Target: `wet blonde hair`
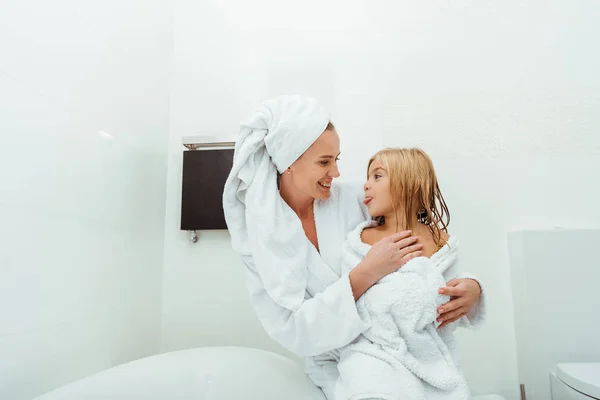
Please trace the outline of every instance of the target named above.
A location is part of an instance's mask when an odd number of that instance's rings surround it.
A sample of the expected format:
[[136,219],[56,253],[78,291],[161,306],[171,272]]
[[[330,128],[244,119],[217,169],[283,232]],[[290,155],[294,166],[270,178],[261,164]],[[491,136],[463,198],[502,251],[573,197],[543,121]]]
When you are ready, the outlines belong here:
[[[387,148],[376,153],[368,162],[367,175],[372,163],[376,161],[380,162],[389,175],[390,195],[393,209],[396,215],[400,212],[407,226],[402,228],[410,230],[414,229],[413,222],[416,216],[417,221],[426,225],[431,233],[436,244],[443,245],[441,231],[446,232],[450,221],[449,211],[439,187],[433,164],[430,158],[423,150],[416,148]],[[376,219],[381,225],[385,222],[382,216]]]

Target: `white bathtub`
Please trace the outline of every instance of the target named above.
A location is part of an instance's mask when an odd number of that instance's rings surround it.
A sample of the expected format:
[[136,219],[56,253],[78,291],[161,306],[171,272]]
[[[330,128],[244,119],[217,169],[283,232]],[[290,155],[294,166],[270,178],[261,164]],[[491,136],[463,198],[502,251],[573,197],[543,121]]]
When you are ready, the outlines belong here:
[[[183,399],[206,400],[236,400],[240,399],[255,400],[325,400],[320,390],[312,384],[299,365],[288,358],[262,350],[238,347],[205,347],[167,353],[145,358],[114,367],[45,394],[32,400],[159,400],[178,400]],[[475,397],[474,400],[499,400],[503,398],[491,396]]]

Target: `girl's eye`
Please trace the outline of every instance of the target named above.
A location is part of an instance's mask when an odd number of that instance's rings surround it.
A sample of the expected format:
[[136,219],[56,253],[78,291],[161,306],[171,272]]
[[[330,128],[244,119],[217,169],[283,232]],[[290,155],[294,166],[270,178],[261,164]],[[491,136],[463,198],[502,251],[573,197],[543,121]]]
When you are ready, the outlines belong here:
[[380,174],[376,174],[374,175],[375,179],[377,179],[381,178],[381,175]]

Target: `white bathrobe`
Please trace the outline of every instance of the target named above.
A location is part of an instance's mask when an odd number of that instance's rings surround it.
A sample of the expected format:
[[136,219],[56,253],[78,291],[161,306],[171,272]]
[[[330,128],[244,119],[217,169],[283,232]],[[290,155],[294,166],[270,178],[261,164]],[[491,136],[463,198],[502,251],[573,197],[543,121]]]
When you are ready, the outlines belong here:
[[[366,209],[362,203],[364,196],[361,184],[342,183],[334,180],[329,200],[315,201],[314,208],[317,235],[320,253],[313,247],[307,256],[304,264],[307,270],[304,300],[297,307],[291,308],[282,306],[282,299],[274,300],[268,293],[251,255],[241,255],[245,266],[246,279],[252,305],[267,333],[274,339],[293,353],[306,357],[306,371],[316,385],[321,387],[328,399],[333,399],[333,391],[339,376],[337,365],[339,358],[339,349],[347,345],[371,327],[371,321],[368,314],[359,314],[350,284],[347,269],[342,270],[342,246],[348,233],[355,229],[360,223],[370,219]],[[482,291],[481,299],[468,316],[471,325],[480,324],[484,317],[484,296]],[[461,278],[470,278],[468,274],[462,274]],[[311,243],[304,236],[304,241]]]
[[[437,293],[437,289],[444,286],[445,282],[460,276],[458,264],[458,239],[450,237],[447,244],[429,258],[419,257],[412,260],[399,270],[383,278],[370,288],[357,302],[358,313],[365,319],[371,319],[371,326],[350,344],[340,349],[338,368],[340,375],[335,388],[334,400],[349,400],[374,398],[389,400],[466,400],[470,398],[469,390],[462,372],[453,333],[459,321],[438,329],[437,308],[448,301],[449,297]],[[372,220],[361,224],[349,234],[342,248],[344,273],[350,271],[368,254],[370,246],[362,242],[361,235],[364,228],[377,225]]]

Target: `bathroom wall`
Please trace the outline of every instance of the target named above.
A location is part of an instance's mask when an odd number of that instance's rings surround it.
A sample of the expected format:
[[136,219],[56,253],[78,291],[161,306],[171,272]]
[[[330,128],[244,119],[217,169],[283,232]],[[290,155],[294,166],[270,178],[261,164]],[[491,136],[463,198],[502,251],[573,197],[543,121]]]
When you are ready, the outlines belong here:
[[[528,400],[545,400],[550,398],[549,374],[555,372],[557,363],[584,362],[598,362],[600,358],[600,344],[597,339],[600,328],[600,314],[597,310],[598,301],[593,298],[600,278],[599,262],[590,255],[600,239],[600,229],[559,229],[514,230],[508,234],[508,242],[512,287],[515,301],[522,306],[515,310],[515,322],[518,353],[519,379],[524,386]],[[552,289],[558,287],[558,292]]]
[[181,135],[235,135],[240,122],[266,97],[287,92],[307,93],[320,97],[329,107],[342,139],[341,171],[344,179],[362,180],[367,158],[382,146],[422,146],[433,156],[452,215],[451,232],[461,237],[464,267],[482,278],[488,294],[489,323],[478,331],[460,333],[465,370],[474,393],[495,392],[513,400],[519,396],[513,306],[507,251],[506,231],[526,227],[597,227],[600,223],[600,211],[592,207],[600,198],[596,175],[600,168],[600,142],[593,134],[600,126],[597,70],[600,56],[592,50],[600,29],[591,23],[600,11],[597,3],[548,1],[488,3],[473,2],[311,1],[294,4],[263,0],[250,3],[237,0],[197,2],[180,0],[174,4],[174,48],[163,297],[162,351],[217,343],[256,346],[286,353],[264,335],[248,304],[237,256],[231,252],[227,232],[200,232],[200,241],[192,245],[178,228],[181,176]]
[[170,62],[172,31],[169,1],[111,0],[101,2],[8,0],[0,5],[0,399],[23,400],[116,364],[159,351],[161,284],[163,255]]
[[[463,266],[480,277],[485,284],[488,297],[488,323],[478,332],[464,332],[460,335],[465,372],[474,391],[483,390],[484,385],[508,397],[516,396],[515,338],[513,309],[520,310],[526,305],[521,301],[513,302],[507,246],[507,231],[559,227],[570,228],[600,228],[600,210],[592,205],[600,203],[600,187],[597,183],[600,170],[600,99],[598,95],[600,55],[593,51],[600,30],[594,22],[600,14],[600,5],[590,2],[534,2],[523,3],[442,5],[438,3],[421,4],[396,20],[400,30],[392,29],[381,46],[382,54],[402,54],[382,64],[383,88],[383,141],[386,146],[420,146],[430,153],[438,170],[442,190],[451,212],[450,232],[460,237]],[[549,300],[569,286],[558,280],[545,288]],[[547,249],[567,255],[571,248],[566,245]],[[540,321],[540,330],[554,329]],[[544,266],[525,266],[539,272]]]

